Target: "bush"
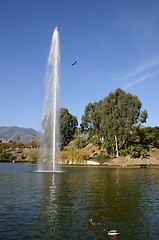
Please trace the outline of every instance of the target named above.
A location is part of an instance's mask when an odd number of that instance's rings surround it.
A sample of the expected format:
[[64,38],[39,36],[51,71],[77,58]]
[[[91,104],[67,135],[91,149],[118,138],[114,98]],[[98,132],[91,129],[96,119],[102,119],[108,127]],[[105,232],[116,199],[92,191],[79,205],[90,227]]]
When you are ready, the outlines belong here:
[[60,153],[60,157],[63,163],[72,163],[72,164],[74,163],[79,164],[83,162],[85,160],[89,159],[89,155],[86,153],[85,152],[82,148],[81,150],[77,150],[63,151]]
[[16,145],[14,141],[11,146],[11,149],[14,150],[16,149]]
[[146,155],[147,151],[146,149],[143,149],[139,146],[134,146],[132,145],[128,147],[128,152],[131,156],[131,157],[135,158],[139,157],[138,158],[142,156]]
[[4,152],[0,154],[0,158],[1,162],[3,159],[4,161],[8,160],[12,161],[13,157],[11,153]]
[[105,163],[106,158],[108,157],[103,154],[99,154],[101,155],[97,155],[95,158],[96,162],[97,160],[101,165],[104,161]]
[[87,140],[82,138],[77,138],[75,141],[75,147],[78,147],[76,148],[81,149],[87,146]]
[[119,149],[119,153],[121,156],[125,156],[129,154],[130,154],[132,158],[138,158],[142,156],[144,157],[147,153],[147,150],[142,148],[143,147],[141,147],[137,145],[133,146],[135,145],[130,145],[124,148]]
[[112,141],[108,139],[106,140],[104,140],[102,144],[102,146],[105,150],[106,148],[107,154],[111,155],[109,154],[114,155],[115,153],[115,143]]
[[126,149],[120,149],[119,151],[119,155],[122,156],[126,156],[128,154],[128,150]]
[[25,159],[26,157],[26,155],[22,153],[21,158],[21,159]]
[[146,149],[142,149],[140,154],[141,154],[142,157],[145,157],[147,154],[147,150]]
[[38,151],[34,153],[31,153],[29,156],[29,161],[32,165],[33,164],[37,163],[39,154],[38,155]]
[[89,141],[95,145],[96,145],[100,147],[101,146],[101,142],[99,138],[98,137],[94,137]]

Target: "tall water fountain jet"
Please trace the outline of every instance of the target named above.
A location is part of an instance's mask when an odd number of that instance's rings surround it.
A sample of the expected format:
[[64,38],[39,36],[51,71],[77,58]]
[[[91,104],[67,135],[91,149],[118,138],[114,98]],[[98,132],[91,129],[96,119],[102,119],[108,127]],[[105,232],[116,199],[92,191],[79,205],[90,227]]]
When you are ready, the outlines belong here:
[[43,172],[54,172],[59,171],[59,163],[58,165],[59,153],[60,132],[59,125],[59,119],[60,97],[60,87],[59,70],[60,60],[59,39],[59,35],[57,27],[56,27],[53,33],[49,56],[48,58],[46,74],[45,81],[45,93],[42,111],[41,122],[42,129],[42,133],[40,147],[40,151],[38,163],[38,171]]

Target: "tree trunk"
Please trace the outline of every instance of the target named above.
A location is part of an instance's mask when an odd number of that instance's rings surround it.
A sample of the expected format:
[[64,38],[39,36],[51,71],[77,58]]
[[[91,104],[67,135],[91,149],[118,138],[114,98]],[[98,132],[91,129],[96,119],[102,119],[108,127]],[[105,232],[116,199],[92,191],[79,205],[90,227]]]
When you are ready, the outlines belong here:
[[118,147],[117,136],[115,134],[115,138],[116,148],[116,157],[120,156],[119,155]]

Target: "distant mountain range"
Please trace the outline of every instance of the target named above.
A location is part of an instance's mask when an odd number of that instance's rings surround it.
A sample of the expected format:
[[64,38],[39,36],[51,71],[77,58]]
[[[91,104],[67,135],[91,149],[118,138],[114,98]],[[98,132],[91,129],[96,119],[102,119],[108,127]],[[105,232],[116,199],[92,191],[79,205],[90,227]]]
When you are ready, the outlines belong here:
[[32,137],[33,137],[34,133],[35,135],[35,136],[34,140],[38,140],[39,136],[40,136],[40,132],[37,131],[31,128],[23,128],[15,126],[5,127],[7,126],[1,126],[0,129],[0,140],[7,141],[11,141],[9,140],[16,141],[18,140],[15,138],[19,137],[20,138],[20,142],[30,142]]

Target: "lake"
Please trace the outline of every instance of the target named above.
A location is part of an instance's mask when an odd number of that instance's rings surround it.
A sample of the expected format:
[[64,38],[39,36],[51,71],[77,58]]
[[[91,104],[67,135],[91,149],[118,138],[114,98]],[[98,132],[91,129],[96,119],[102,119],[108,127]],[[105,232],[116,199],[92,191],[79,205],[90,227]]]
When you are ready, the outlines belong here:
[[[78,239],[82,240],[87,239],[114,239],[115,237],[108,236],[104,230],[107,226],[111,229],[118,229],[120,233],[115,239],[119,239],[123,240],[130,239],[135,239],[154,240],[159,239],[159,169],[134,169],[87,167],[74,167],[62,168],[63,172],[58,174],[48,173],[35,173],[38,167],[25,164],[17,163],[13,164],[9,163],[0,163],[0,240],[21,239]],[[101,226],[92,226],[88,223],[90,218],[101,223]]]

